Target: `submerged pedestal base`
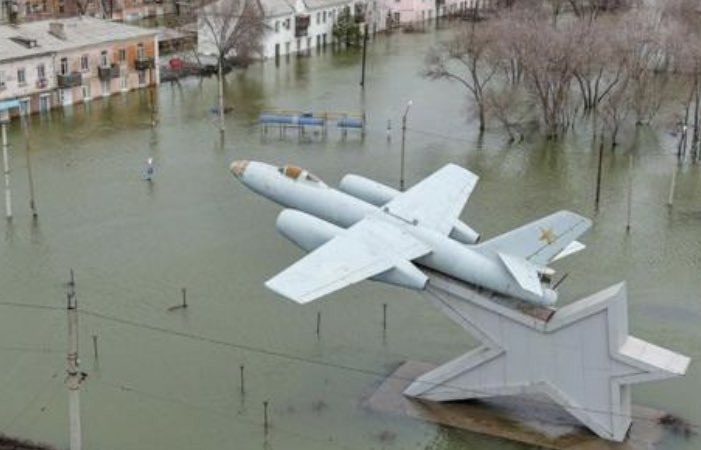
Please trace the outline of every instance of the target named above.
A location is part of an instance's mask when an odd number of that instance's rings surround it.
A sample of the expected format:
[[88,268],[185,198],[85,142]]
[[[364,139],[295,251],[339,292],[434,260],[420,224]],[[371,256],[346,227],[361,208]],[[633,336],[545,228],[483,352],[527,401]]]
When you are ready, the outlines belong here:
[[431,272],[427,292],[433,304],[480,341],[482,345],[443,365],[419,376],[404,391],[405,395],[425,400],[448,401],[510,396],[545,396],[603,439],[623,442],[632,423],[630,384],[679,376],[685,373],[690,362],[689,358],[628,335],[627,297],[624,283],[618,284],[556,310],[531,306],[481,291],[441,274]]
[[402,393],[414,379],[434,369],[434,365],[414,361],[410,361],[403,364],[387,378],[367,401],[367,406],[373,411],[408,417],[536,446],[556,450],[650,450],[663,447],[658,445],[664,435],[664,429],[657,423],[663,412],[632,405],[632,424],[626,441],[621,443],[603,440],[592,433],[562,408],[543,397],[508,397],[458,402],[439,402],[417,399],[406,396]]

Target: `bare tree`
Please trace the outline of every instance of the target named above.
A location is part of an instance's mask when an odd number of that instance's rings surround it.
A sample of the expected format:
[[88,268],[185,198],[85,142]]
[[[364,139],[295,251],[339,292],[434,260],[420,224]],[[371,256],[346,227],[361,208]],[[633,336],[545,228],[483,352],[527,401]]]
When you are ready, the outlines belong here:
[[457,82],[465,88],[470,94],[475,103],[479,122],[479,131],[484,131],[486,124],[484,92],[485,88],[492,79],[498,68],[491,63],[487,55],[497,36],[492,31],[491,27],[476,24],[476,25],[462,28],[453,39],[431,49],[426,57],[423,75],[431,79],[445,79]]
[[256,0],[221,0],[198,9],[198,28],[205,33],[199,33],[214,50],[217,60],[218,86],[218,104],[219,126],[222,136],[225,130],[224,121],[225,106],[224,101],[224,69],[228,59],[233,58],[238,63],[246,65],[257,55],[261,53],[261,41],[266,30],[262,5]]
[[584,19],[578,19],[571,28],[578,45],[574,47],[575,54],[574,77],[581,96],[582,103],[585,113],[597,109],[599,105],[625,77],[624,68],[624,62],[627,55],[620,38],[621,34],[618,29],[618,23],[617,18],[602,18],[594,22]]

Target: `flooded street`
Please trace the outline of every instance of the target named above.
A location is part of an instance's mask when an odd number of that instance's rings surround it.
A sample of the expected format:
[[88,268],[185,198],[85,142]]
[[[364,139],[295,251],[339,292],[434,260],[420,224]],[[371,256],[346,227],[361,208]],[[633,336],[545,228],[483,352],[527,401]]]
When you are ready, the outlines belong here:
[[[359,88],[361,52],[324,52],[305,58],[266,62],[227,76],[227,133],[222,146],[215,116],[208,111],[216,104],[216,78],[161,85],[156,94],[158,126],[152,128],[149,92],[134,92],[32,118],[31,154],[39,221],[32,224],[22,130],[16,120],[10,128],[14,221],[0,221],[0,403],[0,431],[67,448],[66,329],[66,282],[73,267],[80,310],[80,363],[88,376],[81,398],[85,448],[106,450],[257,449],[518,449],[526,447],[468,433],[366,411],[362,402],[400,362],[411,359],[439,364],[465,352],[476,342],[430,305],[428,298],[410,291],[368,281],[303,307],[283,300],[262,284],[303,254],[275,231],[275,219],[281,208],[245,189],[227,170],[232,159],[246,159],[302,165],[333,186],[349,171],[398,187],[402,113],[411,99],[406,140],[406,183],[411,185],[450,161],[464,165],[481,179],[461,218],[487,238],[560,209],[570,209],[594,219],[594,227],[581,238],[588,250],[555,265],[559,275],[571,273],[560,289],[562,305],[623,280],[627,282],[631,334],[699,360],[701,351],[701,168],[688,163],[679,171],[674,207],[666,207],[676,140],[643,128],[634,161],[631,232],[626,234],[629,135],[615,152],[604,153],[601,210],[594,214],[597,155],[584,128],[556,144],[532,137],[510,147],[497,129],[478,137],[476,125],[467,119],[467,99],[459,86],[422,79],[419,73],[426,50],[450,31],[380,36],[369,44],[365,92]],[[327,139],[309,132],[301,141],[292,129],[281,139],[276,128],[263,135],[256,121],[265,109],[367,113],[366,139],[351,131],[344,141],[339,130],[329,126]],[[701,375],[694,360],[685,378],[633,386],[633,402],[672,412],[701,425]],[[701,438],[668,437],[664,449],[698,449]],[[148,157],[154,157],[156,169],[153,184],[141,178]],[[263,401],[269,401],[270,431],[263,435]],[[167,310],[181,302],[181,288],[187,288],[188,309]],[[388,303],[387,331],[382,330],[382,303]],[[98,359],[93,353],[93,334],[98,337]],[[245,374],[244,395],[240,385],[241,365]],[[391,120],[391,140],[387,139],[387,120]],[[318,337],[316,313],[322,312]]]

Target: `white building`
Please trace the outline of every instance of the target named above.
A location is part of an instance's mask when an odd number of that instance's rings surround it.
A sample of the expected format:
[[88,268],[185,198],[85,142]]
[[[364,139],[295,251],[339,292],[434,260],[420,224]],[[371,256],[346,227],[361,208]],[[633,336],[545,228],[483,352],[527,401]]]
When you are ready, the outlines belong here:
[[[350,13],[360,21],[364,21],[366,17],[366,2],[353,0],[260,0],[265,13],[265,20],[268,30],[262,42],[262,58],[273,58],[291,54],[306,54],[313,50],[333,43],[333,24],[345,8],[349,8]],[[198,53],[205,55],[216,56],[217,52],[210,32],[201,17],[198,24]],[[380,13],[379,1],[371,0],[373,10],[367,12],[375,21],[369,31],[381,31],[384,27],[384,15]],[[204,14],[217,14],[217,11],[226,11],[228,0],[220,0],[205,9]]]

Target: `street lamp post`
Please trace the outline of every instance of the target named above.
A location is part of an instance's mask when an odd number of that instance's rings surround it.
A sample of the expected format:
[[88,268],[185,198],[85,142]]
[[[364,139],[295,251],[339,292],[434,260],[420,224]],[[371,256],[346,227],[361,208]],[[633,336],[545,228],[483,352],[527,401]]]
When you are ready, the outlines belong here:
[[404,177],[405,155],[405,143],[406,127],[407,117],[409,110],[412,105],[412,100],[409,100],[402,118],[402,141],[401,146],[400,169],[400,191],[404,191]]

